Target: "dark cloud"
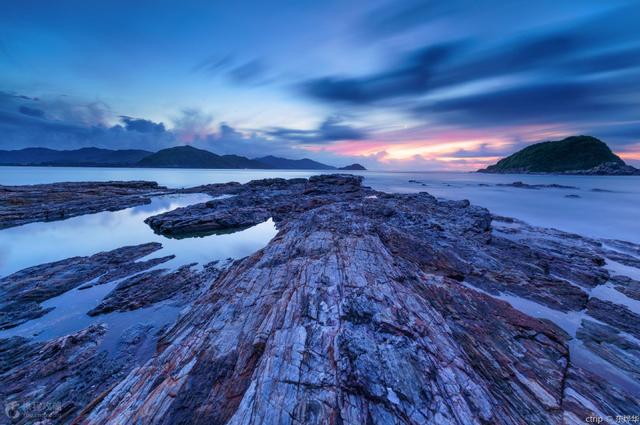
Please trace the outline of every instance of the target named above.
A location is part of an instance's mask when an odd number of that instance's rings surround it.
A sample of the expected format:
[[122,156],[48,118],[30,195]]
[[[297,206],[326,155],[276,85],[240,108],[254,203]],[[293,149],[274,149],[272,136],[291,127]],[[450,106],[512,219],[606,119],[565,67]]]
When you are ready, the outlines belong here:
[[416,50],[402,59],[392,68],[386,71],[369,76],[359,78],[327,77],[311,80],[302,84],[301,88],[306,94],[324,101],[357,104],[368,104],[383,100],[423,93],[435,87],[434,79],[448,60],[458,51],[462,49],[462,43],[447,43]]
[[62,97],[51,99],[41,99],[37,101],[38,109],[32,106],[36,100],[28,96],[0,93],[0,133],[3,137],[0,143],[0,149],[18,149],[26,147],[47,147],[57,149],[72,149],[84,147],[97,147],[117,149],[135,148],[140,149],[157,150],[177,144],[175,135],[164,130],[164,125],[145,120],[122,117],[125,126],[119,125],[112,126],[107,124],[109,108],[101,102],[75,103]]
[[541,83],[484,93],[476,95],[455,98],[421,106],[415,110],[420,114],[425,115],[438,114],[441,121],[456,123],[462,123],[466,126],[474,127],[499,124],[504,125],[558,122],[572,122],[578,120],[588,120],[609,113],[613,110],[624,110],[629,105],[619,105],[601,96],[600,88],[590,83]]
[[126,130],[131,131],[136,131],[142,133],[162,133],[166,131],[165,127],[163,123],[156,123],[152,121],[144,119],[139,119],[133,118],[126,116],[120,116],[121,120],[124,124]]
[[366,14],[360,25],[363,31],[363,36],[368,37],[383,37],[393,35],[401,32],[405,32],[430,23],[439,18],[450,16],[457,11],[459,1],[450,0],[446,1],[436,0],[438,1],[395,1],[390,4],[386,4],[373,10]]
[[[488,81],[502,79],[519,80],[523,90],[534,84],[577,84],[587,79],[604,78],[616,79],[614,75],[602,77],[602,73],[622,72],[640,67],[640,49],[634,17],[640,19],[639,7],[593,18],[562,29],[546,27],[532,32],[503,37],[501,42],[488,41],[471,37],[463,41],[445,42],[415,50],[397,59],[388,61],[391,65],[382,71],[358,77],[330,76],[308,80],[301,85],[302,91],[313,98],[326,102],[364,106],[381,105],[401,99],[413,101],[440,91],[459,88],[470,83],[484,84]],[[430,7],[417,5],[430,14],[436,13]],[[618,25],[609,25],[613,18],[617,19]],[[476,93],[468,93],[471,98]]]
[[44,117],[44,111],[40,109],[28,107],[29,106],[20,106],[19,111],[20,113],[34,117],[38,117],[39,118]]
[[344,140],[360,140],[366,138],[368,132],[345,124],[341,118],[337,117],[329,117],[319,125],[317,129],[310,130],[306,130],[278,127],[265,131],[266,135],[279,139],[282,139],[297,143],[316,144]]

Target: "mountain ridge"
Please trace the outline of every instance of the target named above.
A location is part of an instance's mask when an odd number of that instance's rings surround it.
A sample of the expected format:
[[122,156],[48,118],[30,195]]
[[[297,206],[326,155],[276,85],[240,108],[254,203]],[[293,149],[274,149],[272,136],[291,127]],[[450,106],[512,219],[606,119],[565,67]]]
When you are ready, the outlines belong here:
[[32,147],[15,150],[0,150],[0,165],[11,166],[88,166],[93,167],[194,168],[249,169],[288,169],[311,170],[347,170],[354,165],[340,168],[322,163],[308,158],[298,159],[289,159],[270,155],[252,159],[238,155],[219,155],[209,151],[185,145],[162,149],[156,152],[136,149],[128,149],[116,150],[92,147],[67,150],[61,150],[39,147]]

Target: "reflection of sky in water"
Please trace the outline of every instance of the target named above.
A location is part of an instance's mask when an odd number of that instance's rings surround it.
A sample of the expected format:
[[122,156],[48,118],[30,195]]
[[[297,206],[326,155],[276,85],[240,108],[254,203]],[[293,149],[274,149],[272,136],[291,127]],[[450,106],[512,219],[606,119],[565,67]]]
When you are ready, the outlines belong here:
[[[494,213],[518,218],[538,226],[551,227],[592,237],[621,239],[640,243],[640,177],[628,176],[564,176],[542,175],[497,175],[473,173],[435,172],[409,173],[377,172],[350,172],[365,176],[365,183],[375,189],[391,192],[411,192],[426,191],[436,196],[451,199],[469,199],[472,203],[486,207]],[[318,171],[152,169],[35,167],[0,167],[0,184],[28,184],[64,181],[149,180],[171,187],[187,187],[202,184],[235,181],[243,183],[250,180],[271,177],[305,177],[322,173]],[[529,184],[559,184],[578,187],[578,190],[558,189],[532,190],[508,187],[495,187],[496,183],[511,183],[515,181],[522,181]],[[592,192],[591,189],[606,189],[614,192]],[[426,186],[407,182],[412,179],[420,181]],[[569,194],[577,194],[580,198],[564,198]]]
[[[272,219],[258,225],[233,233],[181,239],[170,239],[156,234],[143,222],[145,218],[183,206],[205,201],[212,198],[201,194],[159,196],[153,199],[152,203],[115,212],[105,212],[77,217],[61,221],[30,224],[0,231],[0,275],[5,275],[27,267],[74,256],[84,256],[125,246],[157,241],[163,245],[162,249],[151,254],[146,258],[152,258],[175,254],[176,258],[160,265],[155,268],[174,268],[181,265],[195,262],[203,264],[213,261],[247,256],[265,246],[276,233]],[[120,281],[116,281],[82,290],[76,288],[42,303],[43,308],[54,307],[52,311],[41,318],[29,321],[17,327],[0,332],[0,339],[17,335],[45,340],[75,332],[95,323],[105,323],[109,327],[103,347],[113,350],[122,332],[136,324],[152,326],[152,332],[157,332],[162,326],[173,323],[180,309],[169,301],[163,302],[134,311],[111,313],[90,318],[86,313],[97,305]],[[152,344],[148,349],[153,350]]]
[[143,221],[148,217],[183,206],[209,200],[210,196],[200,194],[172,195],[154,198],[152,203],[114,212],[105,212],[70,218],[66,220],[42,223],[33,223],[0,231],[0,277],[27,267],[75,256],[84,256],[125,246],[151,242],[160,242],[163,246],[162,250],[152,254],[152,257],[174,254],[178,257],[171,262],[171,266],[195,262],[202,264],[218,259],[243,257],[264,246],[275,233],[273,224],[269,222],[236,233],[210,236],[201,238],[171,239],[155,234]]

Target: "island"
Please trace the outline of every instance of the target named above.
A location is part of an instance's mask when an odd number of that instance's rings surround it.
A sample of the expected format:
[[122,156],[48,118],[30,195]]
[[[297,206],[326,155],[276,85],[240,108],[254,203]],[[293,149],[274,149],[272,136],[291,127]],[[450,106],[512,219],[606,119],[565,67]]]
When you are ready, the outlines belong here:
[[348,165],[344,167],[340,167],[339,170],[359,171],[365,171],[366,169],[365,167],[360,164],[356,163],[353,164],[349,165]]
[[484,169],[477,171],[482,173],[513,174],[547,173],[560,174],[609,175],[640,175],[640,170],[625,163],[621,158],[614,154],[606,144],[597,138],[589,136],[572,136],[559,141],[549,141],[531,145],[511,155]]

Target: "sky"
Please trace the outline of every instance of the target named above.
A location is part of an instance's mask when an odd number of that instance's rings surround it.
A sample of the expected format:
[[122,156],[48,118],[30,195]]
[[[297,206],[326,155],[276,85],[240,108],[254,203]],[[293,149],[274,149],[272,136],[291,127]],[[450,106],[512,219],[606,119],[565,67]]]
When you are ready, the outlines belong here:
[[483,0],[326,0],[146,1],[26,0],[4,3],[0,15],[0,149],[35,147],[70,149],[92,146],[114,149],[161,149],[185,143],[217,153],[257,157],[275,155],[296,159],[305,157],[340,166],[358,162],[373,170],[474,170],[533,143],[584,133],[602,139],[629,164],[640,164],[640,0]]

